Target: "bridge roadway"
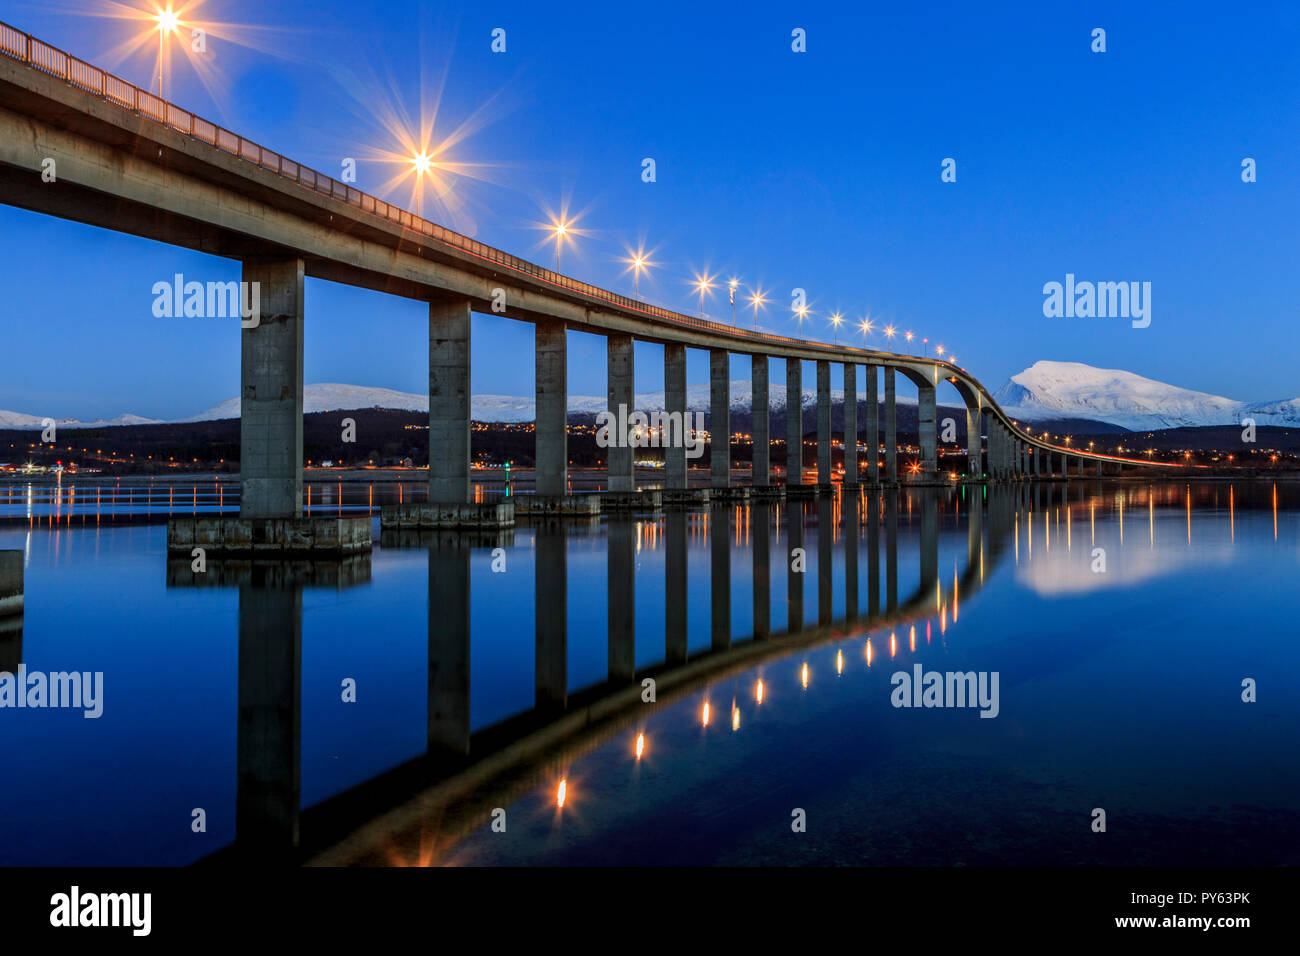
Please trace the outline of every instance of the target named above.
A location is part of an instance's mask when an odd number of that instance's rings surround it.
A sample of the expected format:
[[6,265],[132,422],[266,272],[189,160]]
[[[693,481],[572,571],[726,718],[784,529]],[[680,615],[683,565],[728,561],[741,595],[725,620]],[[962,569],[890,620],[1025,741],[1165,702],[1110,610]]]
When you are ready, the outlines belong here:
[[[261,316],[241,329],[241,518],[302,520],[303,280],[311,276],[425,301],[429,303],[430,495],[436,525],[486,525],[514,519],[503,508],[473,504],[470,477],[470,314],[477,310],[535,324],[537,500],[563,502],[567,485],[567,329],[607,337],[609,409],[634,408],[634,340],[664,345],[666,412],[686,411],[685,348],[710,351],[711,430],[727,453],[711,458],[713,493],[725,495],[730,484],[728,382],[731,353],[751,356],[754,391],[754,487],[773,488],[768,358],[785,359],[787,394],[802,394],[802,361],[815,362],[817,393],[817,486],[826,489],[832,483],[830,364],[842,364],[846,392],[857,393],[857,367],[865,368],[865,430],[858,427],[856,402],[846,402],[846,429],[879,450],[878,421],[883,417],[884,461],[873,452],[859,463],[856,442],[845,441],[845,483],[898,483],[896,375],[907,377],[918,389],[919,481],[937,481],[936,391],[945,381],[955,388],[967,410],[967,478],[999,480],[1055,476],[1091,461],[1096,467],[1151,464],[1054,445],[1017,426],[976,378],[947,361],[761,333],[688,316],[598,288],[464,237],[268,150],[4,24],[0,24],[0,202],[242,261],[244,281],[260,283]],[[608,496],[636,497],[632,447],[611,447],[608,454]],[[786,416],[786,486],[803,484],[801,415]],[[666,448],[665,489],[687,495],[685,447]],[[42,181],[48,159],[55,161],[56,182]],[[882,375],[885,408],[876,408]]]

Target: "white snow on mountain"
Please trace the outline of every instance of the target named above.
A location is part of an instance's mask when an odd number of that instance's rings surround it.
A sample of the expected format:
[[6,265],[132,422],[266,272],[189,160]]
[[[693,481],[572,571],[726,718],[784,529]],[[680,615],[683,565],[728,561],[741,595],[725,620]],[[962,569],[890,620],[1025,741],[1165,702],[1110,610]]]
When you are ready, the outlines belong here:
[[993,394],[995,399],[1011,417],[1026,421],[1071,418],[1104,421],[1127,429],[1144,430],[1177,427],[1239,424],[1243,418],[1254,418],[1258,425],[1300,425],[1300,399],[1249,403],[1165,384],[1126,371],[1096,368],[1082,363],[1040,361],[1013,377]]
[[[1252,418],[1260,425],[1300,426],[1300,398],[1249,403],[1165,384],[1126,371],[1101,369],[1079,363],[1040,361],[1005,382],[994,397],[1011,416],[1027,422],[1071,418],[1101,421],[1136,430],[1186,426],[1239,424],[1243,418]],[[427,412],[429,396],[392,389],[320,382],[304,386],[304,411],[308,413],[376,408]],[[534,419],[534,397],[481,394],[472,396],[471,416],[478,421],[522,422]],[[187,423],[239,417],[240,399],[235,397],[175,423]],[[71,419],[55,419],[60,428],[164,423],[130,414],[113,419],[84,422]],[[44,417],[0,410],[0,428],[40,429]],[[569,396],[568,412],[594,414],[606,409],[607,396]],[[749,411],[753,389],[748,379],[730,382],[730,407],[737,411]],[[708,412],[709,384],[687,386],[687,410]],[[636,394],[634,404],[639,411],[664,408],[663,391]],[[785,409],[785,386],[772,383],[769,390],[772,409]],[[804,409],[816,406],[816,390],[805,388],[801,399]],[[842,403],[842,391],[834,390],[831,400]],[[939,398],[956,406],[956,394]],[[900,396],[900,404],[916,403]]]

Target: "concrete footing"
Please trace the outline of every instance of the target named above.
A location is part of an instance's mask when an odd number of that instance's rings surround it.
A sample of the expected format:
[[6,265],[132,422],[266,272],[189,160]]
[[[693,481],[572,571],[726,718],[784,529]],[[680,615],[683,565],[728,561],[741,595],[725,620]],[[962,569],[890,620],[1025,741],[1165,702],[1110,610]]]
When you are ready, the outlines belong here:
[[679,489],[668,488],[661,489],[663,506],[693,505],[708,504],[712,498],[714,490],[709,488]]
[[751,486],[749,490],[750,492],[750,499],[754,501],[764,501],[783,500],[786,496],[786,486],[782,485],[767,485],[765,486]]
[[786,497],[790,499],[811,499],[816,497],[818,493],[818,486],[810,484],[789,484],[784,486],[786,491]]
[[516,517],[538,516],[553,517],[571,516],[584,517],[601,514],[601,495],[596,493],[586,494],[542,495],[518,495],[510,497],[515,507]]
[[711,502],[748,502],[751,498],[753,489],[749,486],[733,486],[719,487],[715,486],[712,490]]
[[663,504],[663,491],[659,489],[624,491],[608,491],[601,494],[601,508],[604,513],[621,513],[662,510]]
[[0,554],[0,616],[22,613],[24,604],[23,567],[23,552],[19,550],[2,550]]
[[169,551],[189,552],[202,547],[207,554],[275,556],[305,554],[352,554],[371,551],[372,546],[371,517],[347,517],[252,518],[228,516],[201,516],[169,519],[167,523],[167,546]]
[[483,503],[416,503],[381,506],[381,529],[489,529],[511,527],[515,524],[515,504],[513,498]]

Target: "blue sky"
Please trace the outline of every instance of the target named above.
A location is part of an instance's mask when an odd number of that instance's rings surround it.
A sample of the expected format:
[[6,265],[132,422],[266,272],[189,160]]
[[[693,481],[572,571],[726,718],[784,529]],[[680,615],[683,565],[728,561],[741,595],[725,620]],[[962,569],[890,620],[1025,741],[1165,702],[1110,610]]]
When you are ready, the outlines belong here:
[[[358,186],[376,193],[394,169],[365,159],[376,147],[398,147],[375,116],[400,99],[413,117],[440,86],[437,134],[473,127],[444,157],[482,170],[453,184],[464,205],[451,217],[426,193],[424,214],[546,265],[555,253],[535,224],[566,202],[588,234],[563,252],[563,271],[629,293],[632,281],[619,259],[642,238],[661,266],[640,284],[643,297],[688,312],[698,307],[687,281],[699,269],[759,284],[773,296],[760,324],[791,334],[790,290],[805,288],[814,314],[804,334],[830,339],[829,312],[910,328],[957,353],[960,363],[993,387],[1038,359],[1082,361],[1246,400],[1300,396],[1295,370],[1299,201],[1300,6],[1267,2],[1229,13],[1208,4],[928,4],[881,12],[864,5],[728,4],[340,3],[201,1],[191,17],[244,25],[245,47],[213,37],[208,61],[221,71],[214,96],[190,66],[174,61],[168,97],[292,158],[337,176],[343,157],[359,157]],[[237,278],[239,264],[0,206],[0,255],[5,283],[0,409],[86,418],[132,412],[159,418],[191,415],[239,392],[238,332],[215,321],[154,319],[150,286],[179,272],[198,280]],[[426,313],[419,303],[310,280],[305,379],[424,390]],[[153,83],[154,53],[112,56],[136,25],[85,13],[110,9],[106,2],[0,3],[0,19],[142,85]],[[1134,330],[1126,320],[1044,318],[1042,286],[1071,272],[1081,279],[1152,283],[1152,325]],[[474,324],[474,392],[531,394],[532,327],[485,315]],[[604,392],[604,340],[571,335],[570,392]],[[637,391],[662,387],[660,349],[638,347]],[[690,381],[707,381],[707,357],[691,354]],[[724,290],[707,305],[712,316],[730,319]],[[957,182],[939,181],[943,158],[957,159]],[[1257,160],[1258,182],[1241,182],[1242,158]],[[1094,26],[1107,29],[1105,54],[1089,50]],[[793,28],[807,30],[807,53],[791,52]],[[506,53],[489,50],[495,27],[506,29]],[[657,182],[641,181],[644,157],[655,159]],[[748,378],[748,361],[736,358],[732,374]],[[384,194],[405,202],[409,187]]]

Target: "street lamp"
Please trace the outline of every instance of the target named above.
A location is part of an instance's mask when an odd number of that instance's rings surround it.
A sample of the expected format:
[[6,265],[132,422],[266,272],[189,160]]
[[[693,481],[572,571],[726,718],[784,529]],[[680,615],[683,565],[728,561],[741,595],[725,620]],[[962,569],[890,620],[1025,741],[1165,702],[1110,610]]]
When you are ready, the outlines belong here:
[[896,329],[892,325],[888,325],[885,330],[886,339],[891,340],[897,333]]
[[865,344],[867,334],[873,332],[873,327],[869,318],[864,318],[859,326],[863,334],[864,344]]
[[706,274],[697,274],[695,284],[700,296],[700,316],[704,319],[704,302],[705,294],[713,288],[712,277]]
[[569,234],[568,224],[561,220],[553,223],[553,229],[555,236],[556,243],[555,260],[555,271],[559,273],[559,266],[561,246],[563,241]]
[[729,298],[733,313],[733,328],[736,324],[736,304],[735,300],[739,279],[734,277],[728,280]]
[[763,294],[761,289],[755,289],[753,293],[748,297],[754,312],[754,327],[757,331],[757,316],[759,308],[765,306],[767,300]]
[[410,159],[417,176],[416,196],[415,201],[416,208],[415,213],[418,218],[421,214],[420,210],[423,187],[423,176],[436,165],[428,154],[421,152],[416,154]]
[[842,313],[836,312],[831,315],[830,320],[833,326],[833,341],[836,346],[838,343],[838,329],[843,320]]
[[906,342],[909,344],[909,351],[910,349],[910,345],[913,340],[914,336],[913,332],[909,330],[904,333]]
[[167,34],[176,33],[180,24],[179,15],[170,8],[159,11],[153,18],[158,22],[159,40],[159,99],[165,99],[164,82],[164,61],[166,49],[165,45]]

